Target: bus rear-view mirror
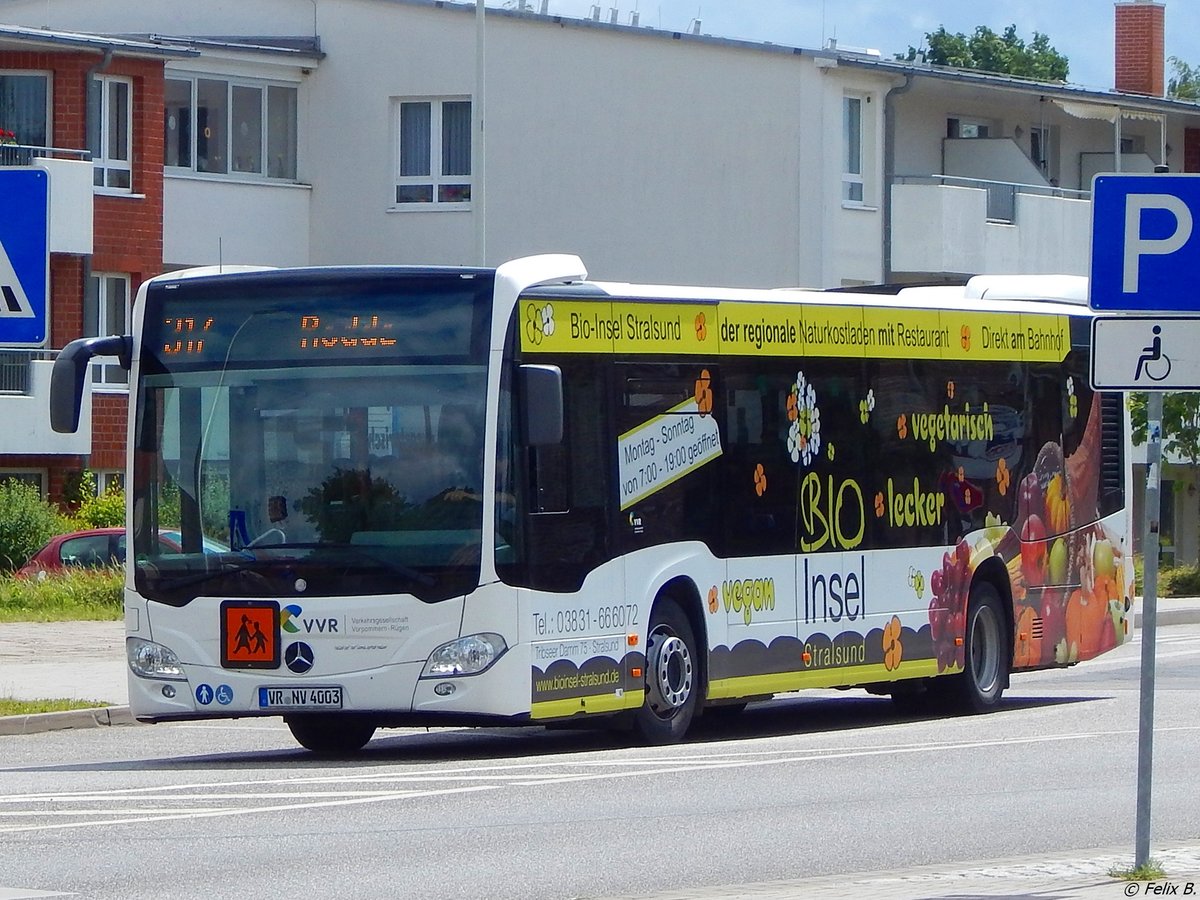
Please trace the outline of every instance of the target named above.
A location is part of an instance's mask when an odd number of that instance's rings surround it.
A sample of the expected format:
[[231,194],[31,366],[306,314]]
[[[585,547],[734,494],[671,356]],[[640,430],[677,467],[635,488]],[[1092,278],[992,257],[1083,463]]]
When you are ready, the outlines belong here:
[[557,366],[533,364],[520,365],[519,376],[522,399],[522,441],[527,446],[545,446],[559,444],[563,438],[563,398],[561,370]]

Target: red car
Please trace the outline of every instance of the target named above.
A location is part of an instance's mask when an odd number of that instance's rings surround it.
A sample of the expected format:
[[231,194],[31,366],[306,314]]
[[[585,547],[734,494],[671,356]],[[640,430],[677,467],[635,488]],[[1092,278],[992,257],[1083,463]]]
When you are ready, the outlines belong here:
[[[71,566],[94,568],[124,564],[126,552],[126,536],[124,527],[105,527],[57,535],[31,557],[28,562],[15,573],[17,577],[29,577],[46,572],[57,572]],[[160,532],[159,539],[162,551],[166,553],[178,553],[182,551],[178,532]],[[205,538],[205,552],[218,552],[222,549],[215,542]]]

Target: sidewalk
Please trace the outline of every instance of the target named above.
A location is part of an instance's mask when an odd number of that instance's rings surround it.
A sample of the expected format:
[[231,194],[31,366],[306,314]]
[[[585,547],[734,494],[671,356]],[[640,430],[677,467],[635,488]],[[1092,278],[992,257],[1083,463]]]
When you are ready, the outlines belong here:
[[124,647],[124,622],[9,623],[0,625],[0,696],[23,700],[70,699],[98,701],[112,704],[108,708],[0,717],[0,735],[23,734],[63,729],[133,723],[128,709],[127,674]]
[[1126,897],[1169,896],[1200,896],[1200,844],[1177,842],[1154,845],[1152,855],[1170,875],[1156,882],[1123,882],[1106,874],[1112,869],[1130,867],[1134,851],[1131,840],[1130,846],[960,864],[923,866],[897,872],[878,872],[842,875],[612,897],[604,900],[726,900],[731,897],[752,900],[853,900],[880,897],[896,900],[970,900],[977,898],[1042,898],[1046,900],[1115,900]]

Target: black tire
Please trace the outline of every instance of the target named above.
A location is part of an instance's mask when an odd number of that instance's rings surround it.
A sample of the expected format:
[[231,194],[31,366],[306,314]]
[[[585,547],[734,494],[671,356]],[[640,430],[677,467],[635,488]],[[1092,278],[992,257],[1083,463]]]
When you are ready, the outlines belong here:
[[374,722],[350,716],[322,715],[298,715],[285,717],[285,721],[296,741],[305,748],[316,753],[327,754],[347,754],[359,751],[370,741],[376,729]]
[[968,603],[964,655],[964,670],[952,676],[933,679],[929,689],[947,710],[969,713],[983,713],[996,708],[1008,683],[1012,654],[1009,641],[1007,623],[999,593],[989,581],[978,581],[972,587]]
[[699,662],[693,630],[687,616],[674,600],[662,598],[655,604],[646,643],[645,700],[633,716],[633,732],[645,743],[655,745],[675,743],[683,739],[696,712],[701,686]]

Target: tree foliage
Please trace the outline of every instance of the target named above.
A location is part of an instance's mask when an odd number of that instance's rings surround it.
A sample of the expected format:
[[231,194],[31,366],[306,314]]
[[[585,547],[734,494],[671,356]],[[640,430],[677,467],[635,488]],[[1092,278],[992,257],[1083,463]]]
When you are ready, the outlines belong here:
[[920,52],[934,65],[976,70],[1046,81],[1065,81],[1069,70],[1069,60],[1050,45],[1047,35],[1034,31],[1032,40],[1028,43],[1018,36],[1015,25],[1008,25],[1000,35],[982,24],[969,36],[962,33],[950,33],[941,25],[936,32],[926,33],[926,47],[920,50],[910,45],[907,54],[897,54],[897,59],[913,61]]
[[[1188,461],[1193,466],[1200,465],[1200,392],[1166,392],[1163,397],[1162,442],[1163,451]],[[1134,393],[1129,396],[1133,442],[1139,445],[1147,441],[1147,393]]]
[[1200,100],[1200,69],[1187,64],[1178,57],[1172,56],[1167,60],[1173,74],[1168,80],[1168,86],[1167,93],[1169,97],[1182,100]]

